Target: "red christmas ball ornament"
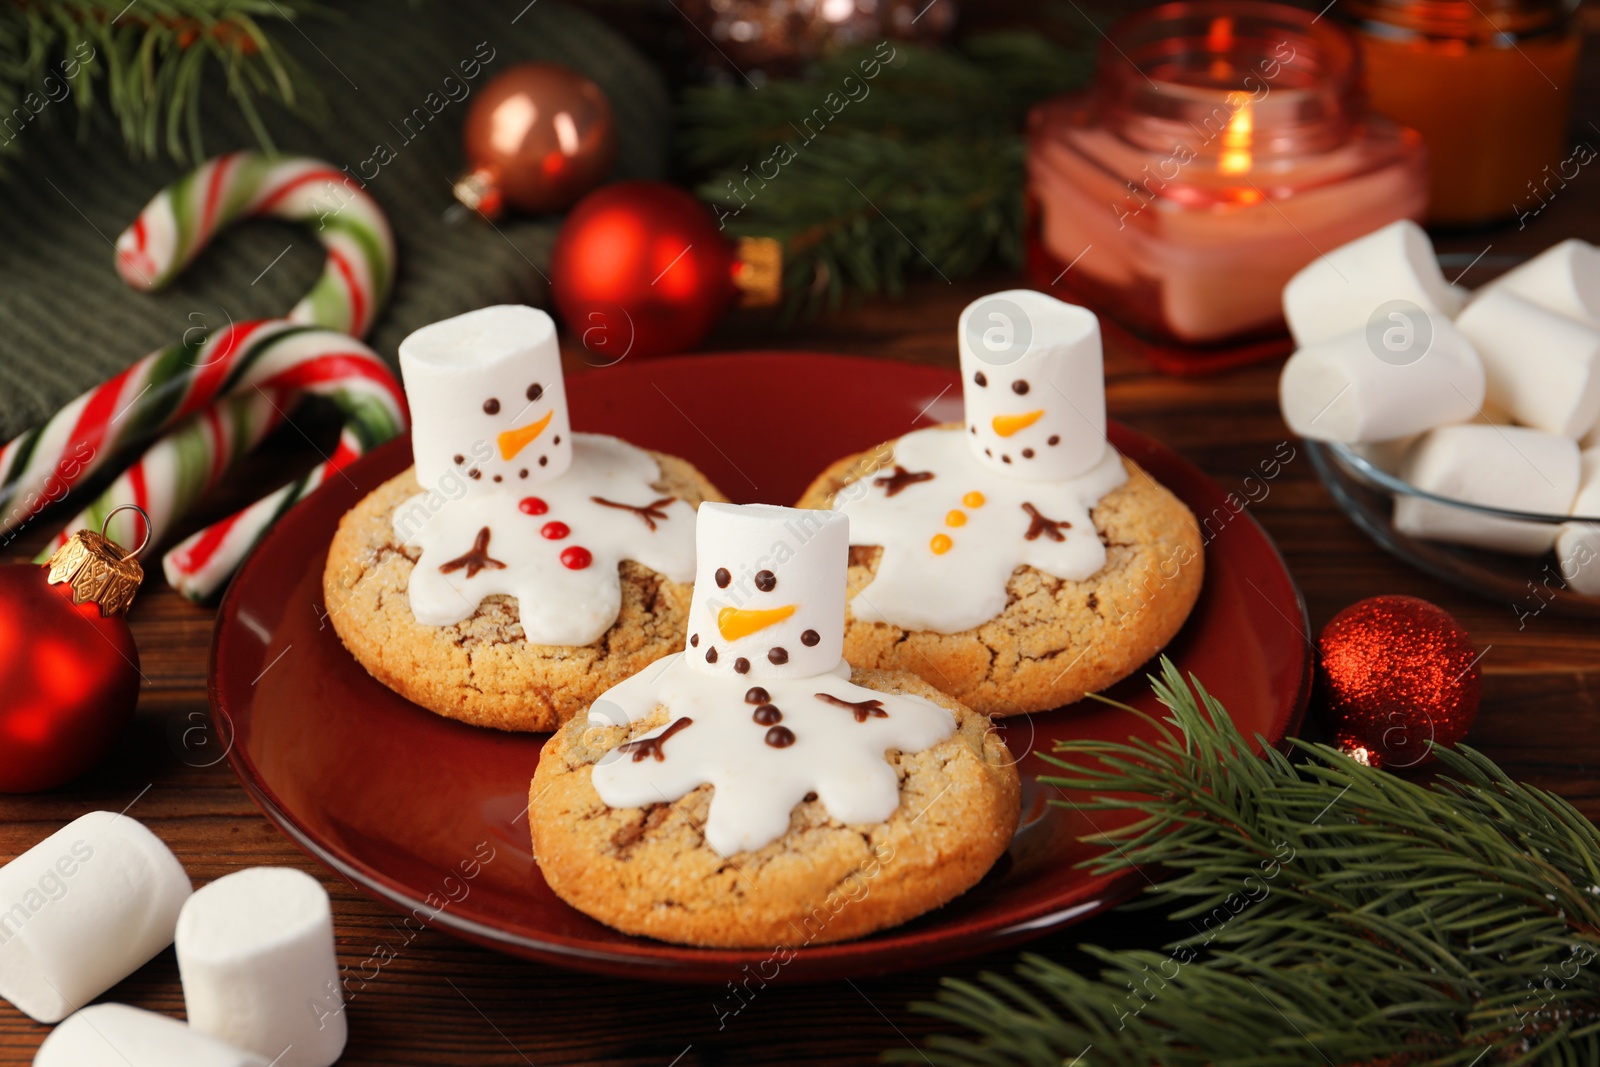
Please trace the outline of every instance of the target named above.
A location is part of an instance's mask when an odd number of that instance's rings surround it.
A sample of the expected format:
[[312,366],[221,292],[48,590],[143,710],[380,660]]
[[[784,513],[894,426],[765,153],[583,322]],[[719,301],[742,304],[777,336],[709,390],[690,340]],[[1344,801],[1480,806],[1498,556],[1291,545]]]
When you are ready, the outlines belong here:
[[776,241],[746,238],[736,244],[723,235],[709,209],[684,190],[661,182],[634,181],[613,184],[588,195],[571,211],[555,239],[550,270],[552,295],[569,331],[593,354],[609,364],[628,356],[650,356],[685,351],[704,338],[738,290],[747,293],[745,303],[753,306],[776,301],[780,254]]
[[1477,715],[1481,689],[1478,653],[1466,631],[1442,608],[1419,598],[1393,595],[1365,599],[1343,610],[1329,622],[1319,637],[1318,675],[1336,745],[1353,758],[1370,765],[1397,768],[1415,766],[1432,758],[1434,745],[1452,746],[1464,738]]
[[463,144],[471,170],[453,186],[457,200],[492,219],[500,216],[507,207],[531,215],[563,210],[604,179],[615,157],[617,141],[611,105],[595,82],[557,64],[531,62],[514,66],[484,85],[470,107],[464,121]]
[[105,536],[83,529],[72,536],[45,565],[19,564],[0,566],[0,792],[36,792],[70,782],[103,758],[134,711],[140,678],[137,649],[123,615],[142,581],[142,567]]

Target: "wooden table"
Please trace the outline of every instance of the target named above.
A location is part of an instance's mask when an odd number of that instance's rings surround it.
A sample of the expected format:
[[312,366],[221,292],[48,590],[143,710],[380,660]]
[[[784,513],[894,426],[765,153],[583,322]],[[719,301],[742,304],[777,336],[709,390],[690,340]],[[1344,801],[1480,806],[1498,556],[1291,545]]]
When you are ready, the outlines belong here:
[[[757,1062],[861,1064],[936,1027],[907,1005],[934,992],[939,975],[923,973],[821,986],[771,985],[719,1031],[717,989],[654,985],[590,976],[504,957],[429,930],[408,943],[349,1006],[350,1042],[343,1064],[517,1065],[593,1064],[680,1067]],[[1379,551],[1336,510],[1301,449],[1251,512],[1276,539],[1307,599],[1314,631],[1348,603],[1379,593],[1406,593],[1431,599],[1454,613],[1483,648],[1484,704],[1471,740],[1518,778],[1561,793],[1592,818],[1600,816],[1600,792],[1591,763],[1600,764],[1600,626],[1544,613],[1524,620],[1509,606],[1480,600],[1421,574]],[[149,580],[130,617],[147,677],[135,723],[108,763],[74,785],[43,795],[0,797],[0,859],[9,859],[85,811],[126,808],[171,845],[198,884],[253,864],[293,864],[319,877],[333,896],[341,963],[356,967],[382,944],[400,943],[395,915],[308,859],[258,813],[224,762],[203,769],[185,762],[177,737],[207,705],[204,679],[213,612],[180,599],[157,578]],[[1182,380],[1157,375],[1129,353],[1112,349],[1106,360],[1111,414],[1172,446],[1231,489],[1291,436],[1276,411],[1276,366],[1260,366],[1213,378]],[[859,353],[885,359],[953,365],[955,315],[969,299],[1017,281],[996,271],[976,281],[917,284],[908,294],[777,333],[765,315],[736,313],[709,342],[709,349],[787,348]],[[1600,178],[1585,171],[1530,225],[1441,238],[1445,251],[1531,253],[1569,235],[1600,241]],[[249,499],[311,457],[296,432],[286,429],[207,512],[213,518]],[[1155,945],[1162,935],[1148,920],[1111,915],[1037,942],[1029,949],[1070,959],[1079,940],[1110,946]],[[108,998],[181,1016],[184,1004],[171,950],[111,992]],[[27,1064],[47,1030],[0,1003],[0,1064]],[[1600,63],[1590,47],[1576,136],[1600,143],[1583,119],[1600,119]],[[953,976],[1009,968],[1017,954],[1004,953],[945,968]],[[7,558],[25,560],[39,545],[38,535]]]

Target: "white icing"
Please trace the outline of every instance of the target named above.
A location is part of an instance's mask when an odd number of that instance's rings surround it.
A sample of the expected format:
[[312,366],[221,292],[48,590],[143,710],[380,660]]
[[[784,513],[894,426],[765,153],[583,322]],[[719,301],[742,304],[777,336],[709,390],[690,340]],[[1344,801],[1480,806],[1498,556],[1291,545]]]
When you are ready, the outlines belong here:
[[411,415],[413,456],[420,484],[448,495],[486,495],[507,487],[552,481],[564,474],[572,458],[572,440],[555,326],[548,313],[522,305],[499,305],[481,309],[428,325],[407,336],[399,345],[399,360]]
[[[850,665],[840,660],[832,671],[809,678],[752,679],[696,670],[680,655],[666,657],[608,691],[589,712],[590,726],[613,726],[646,718],[664,706],[669,721],[639,740],[662,736],[682,717],[693,721],[664,740],[661,760],[648,753],[641,758],[619,745],[593,768],[592,783],[607,806],[622,808],[672,802],[704,784],[714,788],[704,833],[708,845],[723,857],[760,848],[786,833],[793,808],[813,791],[833,819],[850,826],[885,822],[900,804],[897,774],[884,755],[892,750],[914,754],[953,735],[955,724],[953,713],[920,697],[880,693],[849,682]],[[774,747],[764,740],[772,727],[756,722],[745,694],[753,684],[766,690],[795,739],[789,747]],[[853,711],[817,699],[819,691],[850,702],[877,700],[887,715],[858,722]],[[843,586],[842,566],[836,581]]]
[[[450,501],[436,490],[413,496],[396,510],[393,523],[398,540],[422,551],[407,585],[412,612],[423,625],[447,626],[470,617],[485,597],[502,593],[517,598],[519,618],[528,643],[579,646],[597,641],[615,622],[621,606],[620,561],[630,559],[682,584],[695,576],[695,510],[682,499],[659,505],[653,531],[640,514],[595,503],[594,497],[634,506],[651,505],[666,496],[652,486],[662,478],[658,462],[647,452],[611,436],[574,433],[571,442],[571,465],[559,478],[541,484],[515,483]],[[439,568],[469,553],[483,528],[490,531],[486,554],[504,567],[487,566],[470,576],[465,566],[445,572]],[[562,562],[563,551],[582,548],[592,556],[587,566],[576,570]],[[525,514],[520,503],[526,498],[539,498],[548,508],[541,514]],[[557,540],[541,533],[549,523],[563,523],[570,532]]]
[[[1105,566],[1106,554],[1089,511],[1106,494],[1128,479],[1120,454],[1107,445],[1095,466],[1076,478],[1047,482],[1000,477],[975,459],[963,438],[973,435],[956,428],[941,427],[914,432],[896,440],[891,464],[839,492],[833,506],[850,517],[851,544],[883,546],[875,578],[849,603],[855,619],[886,622],[905,629],[952,633],[968,630],[997,616],[1007,605],[1007,581],[1022,564],[1064,580],[1084,581]],[[1030,540],[1026,537],[1033,522],[1025,503],[1049,520],[1070,522],[1059,541],[1044,533]],[[878,480],[891,475],[897,465],[909,472],[932,472],[932,479],[908,483],[891,497]],[[934,536],[948,537],[949,548],[940,555],[932,548]],[[970,492],[982,493],[984,503],[976,507],[963,502]],[[949,525],[952,512],[964,516],[964,525]]]
[[688,623],[688,657],[693,668],[706,673],[761,678],[804,678],[830,671],[842,655],[845,612],[845,575],[848,564],[849,524],[847,517],[832,511],[805,510],[757,504],[741,506],[707,502],[697,514],[697,572]]
[[1095,468],[1107,450],[1102,348],[1098,321],[1091,311],[1030,290],[1012,290],[985,296],[964,308],[957,331],[968,434],[966,441],[978,462],[1009,478],[1052,481],[1079,476]]

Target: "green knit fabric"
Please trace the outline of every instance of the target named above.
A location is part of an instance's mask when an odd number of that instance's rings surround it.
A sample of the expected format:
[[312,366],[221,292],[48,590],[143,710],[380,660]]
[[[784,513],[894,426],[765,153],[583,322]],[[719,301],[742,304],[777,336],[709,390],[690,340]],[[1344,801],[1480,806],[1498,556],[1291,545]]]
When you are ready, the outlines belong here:
[[[313,155],[358,174],[382,143],[394,153],[366,186],[388,214],[400,249],[394,297],[368,340],[391,363],[401,338],[423,324],[497,301],[546,302],[545,266],[558,219],[506,219],[493,228],[476,215],[446,219],[451,183],[465,168],[459,133],[473,95],[431,114],[422,102],[451,76],[463,82],[461,63],[494,52],[470,86],[474,97],[493,76],[528,59],[561,62],[596,80],[612,102],[620,136],[614,178],[658,178],[664,169],[671,111],[665,86],[647,60],[591,16],[549,0],[467,4],[442,0],[415,5],[359,0],[332,8],[333,18],[281,27],[279,38],[323,88],[330,118],[314,128],[279,114],[269,121],[280,152]],[[321,269],[324,254],[311,231],[291,224],[255,220],[229,230],[168,288],[154,295],[126,288],[115,273],[111,243],[152,195],[189,168],[167,159],[130,163],[119,135],[108,126],[79,134],[69,101],[52,105],[24,131],[26,153],[0,184],[0,439],[9,439],[160,345],[235,321],[282,315],[309,289]],[[205,134],[208,154],[256,146],[246,127],[233,113],[219,80],[206,107]]]

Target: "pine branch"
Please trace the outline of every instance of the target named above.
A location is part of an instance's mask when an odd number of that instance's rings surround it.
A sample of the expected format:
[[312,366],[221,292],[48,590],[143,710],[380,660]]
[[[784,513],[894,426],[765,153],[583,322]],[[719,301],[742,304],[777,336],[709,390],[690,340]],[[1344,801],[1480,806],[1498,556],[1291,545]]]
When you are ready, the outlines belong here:
[[1088,72],[1088,49],[1065,49],[1033,34],[995,34],[975,39],[961,52],[932,50],[899,43],[849,51],[824,61],[803,81],[769,83],[758,91],[728,86],[691,89],[683,105],[681,145],[686,162],[709,173],[698,187],[729,233],[779,238],[785,245],[785,283],[791,310],[837,307],[848,290],[896,293],[913,272],[949,279],[968,274],[993,255],[1015,266],[1022,258],[1024,149],[1020,130],[1029,107],[1042,98],[1082,84]]
[[1444,774],[1428,787],[1355,763],[1328,746],[1295,741],[1296,763],[1255,737],[1259,756],[1216,701],[1165,661],[1155,692],[1170,712],[1157,741],[1063,743],[1052,760],[1064,773],[1041,780],[1084,797],[1083,808],[1133,818],[1097,839],[1110,847],[1087,865],[1099,873],[1142,867],[1168,875],[1142,900],[1196,931],[1159,952],[1086,949],[1102,968],[1091,977],[1030,954],[1011,978],[989,974],[975,982],[947,981],[937,1000],[917,1009],[956,1024],[968,1034],[930,1036],[923,1051],[890,1059],[943,1065],[1068,1064],[1093,1045],[1084,1063],[1125,1065],[1294,1064],[1449,1065],[1600,1063],[1600,830],[1558,796],[1510,781],[1489,759],[1468,748],[1438,751]]
[[83,130],[98,109],[108,110],[118,124],[130,155],[144,158],[164,152],[180,161],[196,161],[206,154],[201,134],[200,109],[206,72],[216,66],[226,72],[227,93],[265,151],[274,147],[259,110],[264,100],[301,115],[313,114],[321,103],[310,80],[265,28],[326,11],[316,0],[142,0],[135,6],[123,0],[0,0],[0,154],[17,157],[25,150],[27,127],[50,111],[72,107]]

